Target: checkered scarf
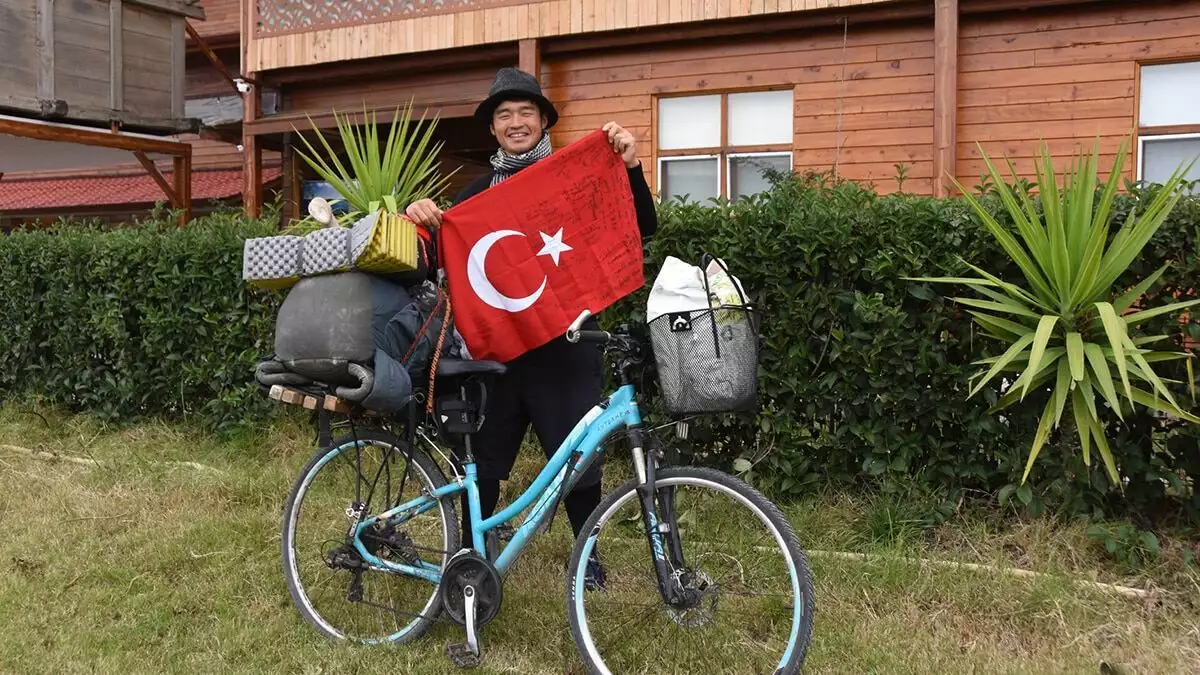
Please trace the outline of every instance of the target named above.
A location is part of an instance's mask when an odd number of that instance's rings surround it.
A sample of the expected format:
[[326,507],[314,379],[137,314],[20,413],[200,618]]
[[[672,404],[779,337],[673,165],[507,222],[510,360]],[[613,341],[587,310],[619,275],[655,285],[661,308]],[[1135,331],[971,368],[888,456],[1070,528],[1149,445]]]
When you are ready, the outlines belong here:
[[501,148],[489,159],[494,171],[490,186],[494,186],[505,180],[521,170],[550,155],[552,151],[548,132],[543,132],[542,137],[536,146],[525,153],[518,155],[509,155]]

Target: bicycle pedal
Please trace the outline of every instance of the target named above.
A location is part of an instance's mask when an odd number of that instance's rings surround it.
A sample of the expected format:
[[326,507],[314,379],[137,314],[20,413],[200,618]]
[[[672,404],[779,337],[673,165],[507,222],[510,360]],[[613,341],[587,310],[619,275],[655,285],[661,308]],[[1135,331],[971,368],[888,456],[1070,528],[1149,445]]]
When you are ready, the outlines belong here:
[[447,644],[446,649],[447,656],[456,667],[461,668],[475,668],[479,666],[481,661],[481,656],[474,653],[466,642],[460,643],[451,643]]

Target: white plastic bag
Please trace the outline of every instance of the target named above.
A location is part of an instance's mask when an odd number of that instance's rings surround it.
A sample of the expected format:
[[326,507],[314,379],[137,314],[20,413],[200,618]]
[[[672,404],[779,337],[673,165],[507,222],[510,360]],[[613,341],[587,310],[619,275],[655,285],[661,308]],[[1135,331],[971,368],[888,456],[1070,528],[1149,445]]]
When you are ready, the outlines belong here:
[[714,307],[721,306],[742,306],[745,293],[739,279],[725,272],[723,260],[715,259],[706,267],[706,274],[709,281],[710,299]]
[[658,317],[670,313],[709,309],[710,303],[705,286],[704,273],[699,267],[689,264],[673,256],[668,256],[664,261],[647,300],[647,323]]

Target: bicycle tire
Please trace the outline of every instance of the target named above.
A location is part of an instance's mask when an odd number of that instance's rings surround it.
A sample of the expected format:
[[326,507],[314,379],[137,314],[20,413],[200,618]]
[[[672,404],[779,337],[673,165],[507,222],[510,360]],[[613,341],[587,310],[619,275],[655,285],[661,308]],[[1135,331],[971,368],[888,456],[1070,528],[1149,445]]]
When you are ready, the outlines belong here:
[[[685,485],[715,486],[739,499],[773,530],[777,541],[783,540],[788,560],[797,578],[803,599],[799,627],[790,645],[787,660],[773,671],[776,675],[799,673],[807,655],[811,640],[815,602],[811,568],[793,529],[777,506],[750,485],[735,477],[715,469],[699,467],[665,467],[656,472],[656,486]],[[598,534],[601,519],[610,517],[626,500],[639,500],[637,479],[630,479],[613,491],[594,509],[582,529],[588,536],[581,535],[576,539],[568,564],[566,601],[570,629],[580,657],[588,672],[594,675],[609,675],[610,671],[585,633],[584,619],[580,614],[583,594],[588,593],[577,583],[583,576],[578,574],[580,565],[585,564],[584,551],[590,549],[589,540]]]
[[[431,587],[431,598],[420,613],[420,617],[402,632],[387,639],[359,640],[352,639],[318,615],[305,594],[298,576],[294,548],[297,507],[319,469],[327,461],[326,457],[348,446],[353,448],[354,436],[347,434],[334,439],[328,446],[317,450],[299,473],[289,493],[282,518],[281,561],[288,590],[294,604],[304,620],[329,639],[374,644],[382,642],[402,644],[422,637],[438,619],[442,611],[442,604],[440,600],[441,584]],[[358,442],[375,442],[390,445],[400,452],[425,475],[431,490],[447,485],[446,477],[438,464],[420,447],[412,447],[394,435],[381,430],[370,429],[357,431]],[[442,508],[447,553],[442,562],[443,567],[450,555],[459,549],[460,536],[455,497],[447,496],[439,500]]]

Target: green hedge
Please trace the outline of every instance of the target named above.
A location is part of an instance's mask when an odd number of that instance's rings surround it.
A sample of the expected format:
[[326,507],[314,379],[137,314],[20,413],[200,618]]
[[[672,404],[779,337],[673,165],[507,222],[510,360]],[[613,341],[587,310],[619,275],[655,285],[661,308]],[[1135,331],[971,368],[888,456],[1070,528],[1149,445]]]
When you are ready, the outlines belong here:
[[[659,234],[648,244],[647,274],[651,282],[666,254],[697,262],[704,251],[724,258],[763,310],[760,414],[699,419],[680,448],[698,461],[740,471],[780,499],[833,488],[868,488],[925,506],[927,518],[950,514],[963,499],[995,500],[1036,511],[1049,507],[1072,513],[1140,516],[1151,521],[1179,513],[1200,522],[1200,500],[1184,481],[1200,472],[1195,428],[1171,428],[1147,414],[1111,426],[1115,453],[1128,482],[1124,496],[1109,485],[1101,467],[1084,468],[1077,452],[1056,434],[1041,454],[1028,486],[1016,489],[1041,406],[1034,393],[1028,403],[991,416],[985,408],[999,396],[995,386],[968,401],[966,383],[972,361],[995,354],[996,344],[978,334],[964,312],[943,296],[950,289],[903,281],[903,277],[964,273],[960,255],[1005,278],[1018,276],[962,201],[900,194],[881,196],[861,185],[806,174],[782,179],[771,192],[733,204],[664,204]],[[275,220],[250,221],[226,213],[199,219],[185,229],[151,223],[109,231],[70,222],[51,231],[16,232],[0,238],[0,397],[33,394],[72,410],[87,410],[109,421],[188,416],[219,432],[255,425],[276,412],[251,382],[254,360],[272,350],[273,315],[283,295],[248,291],[240,276],[242,239],[274,232]],[[1169,259],[1175,263],[1145,304],[1195,297],[1200,270],[1200,197],[1182,201],[1128,277],[1139,279]],[[648,287],[604,314],[604,323],[640,322]],[[1200,323],[1165,317],[1146,328],[1200,340]],[[1140,188],[1118,199],[1116,219],[1137,205]],[[992,211],[1003,214],[997,199],[984,196]],[[1185,378],[1181,363],[1171,377]]]
[[[944,296],[970,291],[904,281],[905,276],[971,275],[959,256],[1007,279],[1021,277],[961,199],[939,199],[903,194],[882,196],[860,185],[810,173],[781,180],[771,193],[734,204],[672,203],[661,210],[661,230],[649,247],[647,272],[651,281],[666,254],[698,263],[705,251],[723,258],[763,309],[760,413],[752,419],[733,417],[695,421],[685,448],[701,461],[744,472],[757,484],[777,495],[798,495],[821,488],[865,486],[926,507],[923,515],[934,519],[952,513],[962,499],[982,496],[1038,511],[1050,506],[1072,513],[1143,515],[1151,519],[1182,512],[1200,519],[1200,499],[1183,488],[1180,476],[1200,474],[1196,428],[1162,429],[1152,415],[1138,415],[1109,431],[1118,435],[1114,451],[1129,482],[1125,498],[1110,486],[1098,461],[1089,469],[1057,433],[1042,453],[1028,486],[1017,489],[1046,393],[994,416],[986,410],[1001,394],[992,386],[972,399],[966,397],[972,361],[997,354],[997,344],[977,333],[968,315]],[[1145,304],[1165,304],[1164,296],[1195,297],[1200,270],[1200,198],[1183,201],[1124,283],[1140,279],[1169,259],[1175,263]],[[1185,330],[1200,341],[1200,321],[1183,327],[1175,317],[1165,317],[1147,330],[1169,332],[1180,345]],[[648,290],[626,301],[607,320],[640,322]],[[1139,187],[1130,185],[1133,194],[1121,197],[1114,216],[1119,220],[1138,202]],[[1003,222],[1008,220],[998,199],[985,190],[984,202]],[[1182,364],[1170,375],[1183,380]]]
[[0,391],[0,396],[30,394],[70,410],[90,411],[106,421],[132,422],[151,416],[196,418],[205,426],[219,432],[261,420],[270,408],[253,385],[251,375],[256,358],[273,350],[273,321],[280,295],[251,292],[241,280],[242,240],[275,231],[272,221],[247,221],[231,213],[199,218],[187,228],[177,228],[168,220],[115,229],[64,221],[46,230],[19,231],[0,237]]

